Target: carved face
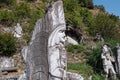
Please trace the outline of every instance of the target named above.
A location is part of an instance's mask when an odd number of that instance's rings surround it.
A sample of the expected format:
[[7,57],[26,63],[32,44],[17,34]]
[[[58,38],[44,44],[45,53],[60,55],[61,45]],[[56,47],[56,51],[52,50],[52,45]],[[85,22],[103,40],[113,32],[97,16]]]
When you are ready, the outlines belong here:
[[107,45],[103,45],[103,49],[107,49],[109,47]]
[[65,30],[61,30],[59,33],[59,36],[60,42],[64,43],[66,41]]

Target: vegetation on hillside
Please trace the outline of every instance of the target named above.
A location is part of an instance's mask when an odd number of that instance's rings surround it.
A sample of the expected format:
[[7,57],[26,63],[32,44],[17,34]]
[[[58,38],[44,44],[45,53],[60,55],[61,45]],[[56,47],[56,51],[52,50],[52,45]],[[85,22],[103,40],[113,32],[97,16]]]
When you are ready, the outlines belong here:
[[[104,37],[105,41],[106,42],[110,43],[112,48],[113,49],[117,42],[120,42],[120,21],[119,17],[114,15],[115,14],[110,14],[106,12],[104,6],[102,5],[94,5],[92,0],[63,0],[64,5],[65,17],[67,25],[68,26],[72,26],[70,27],[76,28],[83,32],[89,32],[87,33],[91,36],[93,36],[97,33],[99,33]],[[23,34],[23,39],[25,39],[28,44],[30,40],[30,36],[34,27],[36,21],[42,17],[45,13],[45,7],[47,2],[49,2],[54,1],[52,0],[40,0],[40,1],[35,3],[35,0],[24,0],[20,2],[18,2],[15,0],[0,0],[0,25],[7,27],[11,27],[16,25],[16,23],[20,23],[22,27],[24,35]],[[91,46],[88,47],[90,48],[86,48],[89,44],[81,44],[77,46],[70,45],[66,47],[68,53],[74,57],[77,57],[73,55],[76,55],[81,58],[81,59],[86,59],[86,62],[82,62],[72,63],[68,62],[68,70],[82,74],[85,78],[86,80],[89,76],[93,75],[93,79],[96,80],[104,80],[104,77],[102,67],[101,58],[100,60],[101,49],[99,45],[97,45],[97,49],[93,51],[91,50]],[[0,33],[0,55],[7,55],[9,56],[13,54],[16,50],[16,39],[10,34]],[[98,10],[98,13],[92,14],[94,13],[89,10],[94,10],[94,11]],[[83,55],[82,58],[81,57],[81,53]]]
[[[118,35],[117,37],[116,35],[116,32],[120,32],[117,30],[120,30],[120,21],[119,17],[112,14],[107,14],[109,13],[105,12],[105,10],[104,6],[100,5],[96,6],[96,4],[94,7],[93,2],[92,0],[62,0],[64,1],[64,5],[66,18],[67,25],[72,26],[70,27],[78,28],[83,30],[84,28],[87,29],[86,31],[93,36],[97,33],[99,33],[105,38],[109,38],[118,39]],[[96,10],[98,9],[100,11],[95,15],[93,15],[90,11],[91,9]],[[118,34],[120,34],[120,33],[117,33]]]
[[16,50],[16,40],[13,36],[12,34],[6,33],[1,33],[0,31],[0,55],[5,56],[9,56],[13,55]]

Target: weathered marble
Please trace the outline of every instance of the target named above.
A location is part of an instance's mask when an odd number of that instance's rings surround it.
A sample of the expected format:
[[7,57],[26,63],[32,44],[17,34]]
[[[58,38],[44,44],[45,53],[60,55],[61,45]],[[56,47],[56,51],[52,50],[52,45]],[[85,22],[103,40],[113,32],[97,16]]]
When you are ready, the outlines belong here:
[[84,79],[80,74],[69,72],[67,72],[67,80],[84,80]]
[[15,27],[14,33],[14,37],[18,38],[22,37],[22,28],[18,22],[17,25]]
[[25,72],[21,74],[18,78],[18,80],[27,80],[26,73]]
[[116,65],[115,63],[117,73],[120,80],[120,46],[118,42],[116,48],[115,46],[115,50],[116,54],[115,52],[116,56],[115,54],[116,60]]
[[[66,28],[65,23],[63,7],[63,4],[61,0],[58,0],[58,1],[49,5],[48,6],[48,10],[47,8],[46,14],[42,19],[38,20],[35,26],[32,37],[31,41],[27,49],[22,51],[28,54],[22,54],[28,56],[24,58],[26,63],[27,68],[26,69],[27,80],[66,80],[62,77],[66,78],[66,57],[64,45],[64,41],[63,37],[65,36],[64,32]],[[56,73],[51,79],[51,74],[53,74],[53,72],[52,70],[56,68],[51,69],[53,68],[50,66],[54,66],[53,62],[51,62],[53,57],[49,55],[62,55],[57,59],[62,60],[57,63],[58,64],[60,63],[61,70],[63,74],[61,74],[60,70],[58,70],[58,74],[60,73],[61,76],[60,77],[59,75],[60,79],[55,79],[56,75]],[[53,46],[56,45],[57,45],[58,42],[57,50],[54,50]],[[50,50],[50,47],[52,47],[52,50]],[[58,68],[58,65],[55,66],[55,67],[57,66]],[[57,54],[54,53],[57,52]],[[56,62],[56,58],[55,61],[53,61]],[[58,38],[60,39],[57,39]]]
[[48,55],[49,71],[49,80],[66,80],[66,74],[67,60],[66,53],[64,45],[66,40],[65,36],[65,32],[66,28],[64,14],[62,1],[58,0],[60,1],[58,1],[52,5],[51,9],[51,13],[53,22],[52,25],[53,25],[52,29],[53,29],[51,33],[50,34],[48,41]]
[[68,36],[67,37],[67,44],[69,44],[78,45],[79,43],[75,40],[72,38]]
[[49,69],[50,77],[49,75],[49,80],[66,80],[66,74],[67,60],[66,51],[64,46],[65,42],[66,38],[65,40],[65,35],[64,30],[65,32],[65,26],[60,26],[56,28],[51,34],[49,38],[48,45],[48,55]]
[[14,67],[15,65],[14,59],[9,58],[5,57],[1,57],[0,60],[0,69],[9,68],[10,67]]
[[[108,75],[110,74],[110,76],[112,72],[112,75],[116,76],[116,74],[113,64],[115,61],[115,59],[114,58],[111,50],[109,46],[108,48],[108,45],[104,44],[103,47],[101,57],[103,61],[103,65],[104,71],[106,74],[106,79],[108,79]],[[110,70],[110,71],[109,72],[109,70]],[[112,77],[112,76],[111,75],[111,77]]]
[[28,46],[24,46],[21,52],[22,54],[23,59],[26,64],[27,58],[27,54]]

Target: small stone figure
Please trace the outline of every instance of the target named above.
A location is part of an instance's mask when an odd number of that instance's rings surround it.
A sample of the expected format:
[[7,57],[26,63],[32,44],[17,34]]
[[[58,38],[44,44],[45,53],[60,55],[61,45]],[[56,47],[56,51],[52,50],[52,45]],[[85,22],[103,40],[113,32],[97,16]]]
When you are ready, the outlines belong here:
[[94,41],[100,41],[104,42],[104,40],[102,36],[98,33],[96,33],[96,35],[93,40]]
[[14,33],[14,37],[19,38],[23,37],[22,36],[22,29],[19,23],[17,23],[17,25],[15,27]]
[[[106,74],[106,80],[108,79],[108,75],[112,73],[112,75],[114,75],[114,79],[116,75],[116,73],[113,66],[112,62],[115,62],[115,60],[112,54],[112,52],[110,48],[109,48],[107,44],[104,44],[103,47],[101,57],[103,60],[103,67]],[[112,77],[112,76],[111,76],[111,77]]]

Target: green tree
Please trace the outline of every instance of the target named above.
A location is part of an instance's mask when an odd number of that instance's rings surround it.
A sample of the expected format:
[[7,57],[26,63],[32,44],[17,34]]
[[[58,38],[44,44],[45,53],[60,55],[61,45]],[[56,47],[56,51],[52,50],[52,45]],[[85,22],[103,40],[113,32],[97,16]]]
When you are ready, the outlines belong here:
[[89,28],[89,32],[93,35],[94,35],[98,32],[101,33],[102,36],[106,38],[113,38],[114,35],[116,30],[115,31],[116,24],[115,26],[116,23],[108,16],[110,15],[104,14],[98,14],[94,19],[94,25]]
[[80,5],[79,5],[77,0],[63,0],[64,2],[65,16],[67,24],[68,24],[73,27],[80,27],[80,26],[82,23],[82,19],[79,12],[81,8]]
[[83,23],[88,27],[92,26],[92,18],[93,20],[92,13],[87,9],[81,9],[80,11],[80,15],[82,18]]
[[109,16],[113,21],[118,22],[119,18],[120,17],[113,14],[110,14]]
[[94,0],[77,0],[79,1],[79,5],[80,3],[82,7],[86,7],[90,9],[93,9],[94,8],[93,1]]
[[94,8],[96,8],[100,10],[101,11],[105,12],[105,9],[103,5],[95,5]]

